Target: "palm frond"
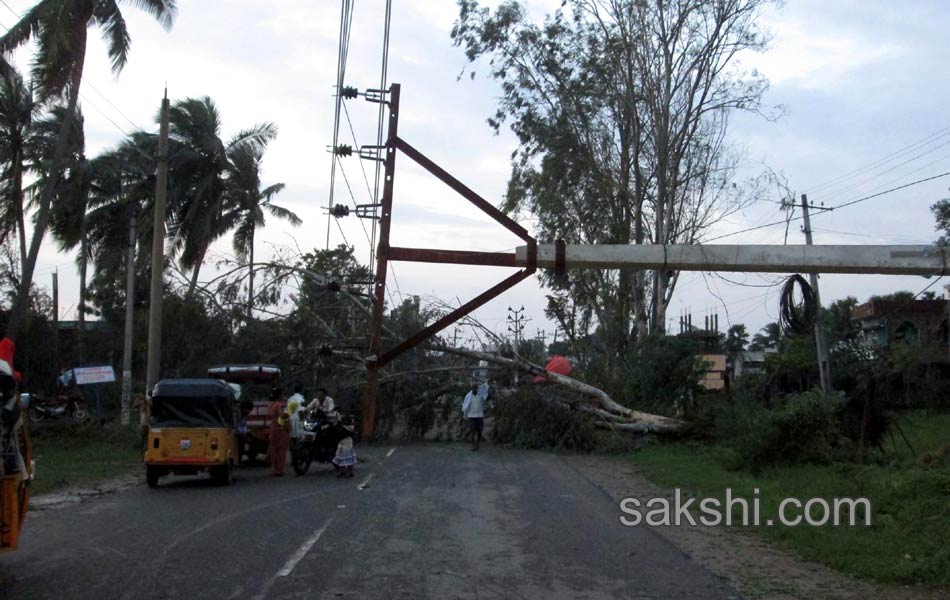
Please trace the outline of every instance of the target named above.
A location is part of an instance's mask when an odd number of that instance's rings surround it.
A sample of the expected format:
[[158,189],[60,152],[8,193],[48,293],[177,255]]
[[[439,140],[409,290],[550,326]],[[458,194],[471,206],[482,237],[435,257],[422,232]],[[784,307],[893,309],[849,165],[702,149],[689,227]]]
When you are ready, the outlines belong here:
[[268,203],[264,205],[270,214],[277,218],[288,221],[292,226],[298,226],[302,224],[302,220],[293,212],[287,209]]
[[113,1],[104,1],[97,4],[94,16],[95,21],[102,31],[102,37],[107,47],[107,51],[110,58],[113,73],[118,73],[123,69],[127,62],[131,44],[131,39],[126,22],[117,4]]
[[122,0],[125,2],[137,7],[155,18],[164,29],[170,30],[177,15],[177,0]]

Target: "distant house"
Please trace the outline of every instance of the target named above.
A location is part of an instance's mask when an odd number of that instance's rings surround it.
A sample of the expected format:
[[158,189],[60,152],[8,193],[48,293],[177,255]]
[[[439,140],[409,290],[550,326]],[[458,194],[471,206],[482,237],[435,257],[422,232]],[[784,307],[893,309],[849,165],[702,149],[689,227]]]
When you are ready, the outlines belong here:
[[699,382],[700,386],[707,390],[721,390],[726,388],[727,383],[729,363],[728,358],[725,354],[704,354],[700,356],[705,370]]
[[865,345],[889,348],[897,341],[935,345],[948,345],[947,301],[941,300],[914,300],[909,302],[898,300],[873,300],[853,308],[852,317],[859,327],[859,341]]
[[766,348],[761,351],[745,351],[740,353],[736,356],[734,368],[734,376],[737,378],[747,375],[751,375],[764,373],[767,356],[778,353],[778,348]]

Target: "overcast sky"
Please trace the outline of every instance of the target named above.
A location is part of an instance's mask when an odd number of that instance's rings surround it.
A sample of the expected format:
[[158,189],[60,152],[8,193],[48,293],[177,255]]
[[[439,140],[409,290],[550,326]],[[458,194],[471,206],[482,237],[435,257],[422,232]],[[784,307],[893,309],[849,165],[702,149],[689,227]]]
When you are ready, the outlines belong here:
[[[950,58],[945,29],[948,8],[944,1],[789,0],[783,8],[770,9],[763,21],[774,36],[770,51],[743,59],[771,79],[766,103],[786,106],[786,115],[774,123],[752,115],[735,116],[730,138],[746,152],[746,172],[755,173],[767,166],[786,175],[792,188],[816,203],[835,204],[950,170],[947,63]],[[265,181],[288,184],[276,202],[299,213],[305,224],[297,229],[272,221],[259,236],[258,256],[270,256],[275,246],[325,247],[328,223],[322,209],[329,195],[330,161],[325,148],[331,144],[340,2],[333,0],[179,0],[180,15],[170,35],[129,3],[124,8],[134,43],[129,65],[117,80],[111,76],[105,50],[97,37],[88,50],[82,105],[86,119],[87,154],[91,156],[112,146],[135,127],[152,128],[166,82],[172,99],[208,95],[216,101],[223,117],[225,138],[256,122],[273,121],[281,128],[265,159]],[[389,80],[403,84],[400,135],[493,203],[501,201],[509,172],[508,158],[516,143],[509,133],[495,136],[484,120],[493,112],[499,90],[487,77],[457,79],[466,59],[448,37],[458,10],[450,0],[393,0]],[[402,157],[398,160],[392,242],[396,245],[486,250],[512,250],[519,242]],[[814,218],[815,243],[928,243],[935,238],[929,205],[949,195],[950,176]],[[763,286],[776,278],[731,274],[728,281],[711,275],[683,274],[669,317],[691,308],[695,325],[708,312],[719,312],[721,328],[740,321],[754,331],[777,316],[777,291]],[[398,264],[389,282],[394,294],[432,296],[462,302],[508,274],[504,269]],[[384,1],[357,1],[346,80],[360,89],[378,86]],[[555,329],[543,316],[544,290],[532,279],[478,311],[483,322],[503,333],[507,306],[524,306],[531,320],[525,333]],[[821,280],[823,301],[905,289],[919,291],[930,281],[914,277],[825,275]],[[46,243],[35,278],[43,286],[59,268],[62,318],[72,318],[79,287],[72,259]],[[763,202],[719,225],[717,235],[783,219],[777,203]],[[348,104],[358,144],[372,143],[375,136],[375,105],[355,99]],[[775,226],[723,239],[721,243],[784,243],[785,226]],[[343,234],[363,261],[369,258],[368,242],[357,218],[341,219]],[[369,202],[359,159],[349,158],[343,165],[357,203]],[[539,19],[557,2],[529,2],[531,15]],[[795,221],[787,234],[789,244],[805,243]],[[346,185],[337,185],[336,202],[351,204]],[[0,4],[0,23],[9,26],[16,17]],[[27,0],[5,0],[18,13],[33,3]],[[330,244],[344,241],[334,224]],[[880,160],[922,141],[918,146],[878,164]],[[218,256],[229,252],[229,243],[216,245]],[[354,143],[344,121],[343,143]],[[867,164],[872,167],[839,181]]]

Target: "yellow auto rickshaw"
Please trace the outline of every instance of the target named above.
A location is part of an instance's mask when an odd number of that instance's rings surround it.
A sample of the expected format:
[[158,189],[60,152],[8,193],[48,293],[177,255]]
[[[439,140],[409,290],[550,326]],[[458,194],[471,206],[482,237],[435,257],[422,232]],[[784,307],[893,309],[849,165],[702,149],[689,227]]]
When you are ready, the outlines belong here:
[[232,469],[238,461],[237,422],[238,412],[234,390],[226,382],[210,379],[170,379],[161,381],[154,387],[151,401],[151,412],[145,457],[147,485],[156,488],[161,477],[172,473],[178,475],[194,475],[206,470],[217,484],[226,485],[230,483]]
[[27,511],[29,502],[30,483],[33,477],[34,467],[31,455],[31,446],[23,407],[18,398],[13,397],[6,402],[0,401],[0,460],[0,553],[15,550]]

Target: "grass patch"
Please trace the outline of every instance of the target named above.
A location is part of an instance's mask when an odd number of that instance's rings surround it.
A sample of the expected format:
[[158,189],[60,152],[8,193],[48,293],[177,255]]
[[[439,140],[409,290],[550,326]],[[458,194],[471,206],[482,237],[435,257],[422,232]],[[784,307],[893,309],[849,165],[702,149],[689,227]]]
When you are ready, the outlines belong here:
[[[678,487],[690,495],[723,499],[727,488],[731,488],[734,497],[753,498],[755,487],[760,489],[762,519],[777,517],[780,500],[789,497],[805,500],[810,498],[865,497],[871,501],[873,526],[869,527],[760,526],[747,529],[796,552],[805,559],[817,561],[854,576],[889,584],[950,585],[950,464],[942,463],[926,467],[918,465],[903,440],[897,438],[893,445],[887,440],[884,454],[877,456],[872,464],[805,465],[767,468],[757,473],[727,468],[736,463],[733,450],[722,445],[689,443],[662,444],[637,451],[631,456],[645,476],[666,488]],[[917,453],[937,451],[950,442],[950,415],[928,415],[913,412],[901,419],[901,426]]]
[[90,485],[122,475],[142,470],[143,459],[137,427],[122,428],[117,425],[107,425],[101,432],[91,425],[45,423],[30,430],[33,443],[33,457],[36,462],[37,475],[32,484],[32,494],[39,495],[78,485]]

